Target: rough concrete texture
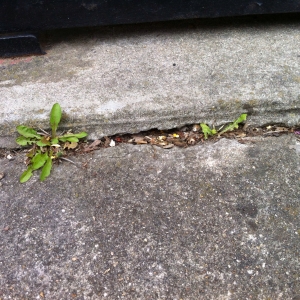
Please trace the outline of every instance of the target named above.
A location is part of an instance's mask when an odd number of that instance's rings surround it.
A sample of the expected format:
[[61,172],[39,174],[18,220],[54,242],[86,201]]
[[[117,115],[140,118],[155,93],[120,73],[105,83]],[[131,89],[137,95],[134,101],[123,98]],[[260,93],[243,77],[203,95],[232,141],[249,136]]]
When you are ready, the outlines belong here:
[[248,113],[250,123],[259,125],[271,122],[281,122],[290,125],[299,124],[300,96],[300,33],[299,18],[293,18],[274,17],[267,19],[237,19],[206,21],[186,21],[155,24],[120,26],[68,31],[48,32],[43,38],[43,48],[48,52],[45,56],[0,60],[0,136],[12,136],[15,132],[15,126],[21,123],[34,126],[48,127],[48,114],[53,104],[59,101],[65,112],[63,127],[84,129],[89,132],[91,139],[116,133],[135,132],[152,128],[172,128],[188,123],[203,122],[219,124],[231,121],[242,113]]
[[294,136],[289,135],[280,137],[257,138],[248,144],[241,144],[236,141],[223,139],[214,144],[208,143],[184,149],[174,148],[169,150],[148,146],[124,145],[73,158],[83,168],[78,168],[65,162],[55,166],[52,175],[43,183],[39,183],[37,174],[26,184],[17,184],[18,178],[24,168],[23,157],[20,153],[11,161],[4,159],[0,160],[0,170],[6,173],[0,184],[0,296],[1,300],[12,299],[199,299],[274,299],[295,300],[300,298],[300,274],[299,253],[300,231],[300,168],[299,159],[300,149]]

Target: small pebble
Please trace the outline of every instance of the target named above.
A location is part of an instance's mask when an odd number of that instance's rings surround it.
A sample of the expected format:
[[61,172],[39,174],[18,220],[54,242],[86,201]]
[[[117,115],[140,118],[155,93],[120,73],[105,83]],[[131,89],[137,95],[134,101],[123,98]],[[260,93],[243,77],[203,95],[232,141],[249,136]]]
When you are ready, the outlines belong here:
[[0,180],[4,178],[5,174],[0,172]]
[[7,155],[7,159],[9,160],[13,160],[14,159],[12,155],[8,154],[10,155]]

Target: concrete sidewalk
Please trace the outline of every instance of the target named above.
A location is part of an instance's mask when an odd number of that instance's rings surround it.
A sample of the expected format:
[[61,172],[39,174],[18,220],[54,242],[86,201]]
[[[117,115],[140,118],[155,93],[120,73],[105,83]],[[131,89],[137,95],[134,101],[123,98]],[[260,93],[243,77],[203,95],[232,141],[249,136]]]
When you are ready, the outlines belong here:
[[233,120],[243,112],[248,112],[250,123],[261,125],[267,123],[281,122],[290,125],[299,124],[300,96],[299,90],[300,82],[300,23],[297,18],[274,17],[270,19],[234,19],[202,21],[197,20],[156,24],[122,26],[54,32],[50,32],[44,36],[43,46],[47,53],[45,56],[0,60],[0,135],[4,146],[10,145],[3,137],[15,134],[15,126],[21,123],[44,128],[48,127],[48,115],[53,104],[58,101],[66,113],[64,126],[87,130],[91,139],[116,133],[133,132],[155,128],[172,128],[189,123],[205,122],[219,124]]
[[14,160],[0,159],[0,168],[5,174],[0,187],[0,294],[1,300],[12,299],[166,299],[213,300],[220,299],[241,300],[265,299],[300,300],[300,271],[299,254],[300,232],[300,181],[299,147],[294,136],[287,135],[277,138],[253,138],[249,144],[241,144],[236,141],[223,139],[214,144],[208,143],[184,149],[175,147],[169,150],[139,145],[125,145],[106,149],[74,158],[80,169],[66,162],[55,166],[52,174],[44,183],[40,183],[36,174],[27,184],[18,184],[18,178],[25,168],[23,155],[17,155]]

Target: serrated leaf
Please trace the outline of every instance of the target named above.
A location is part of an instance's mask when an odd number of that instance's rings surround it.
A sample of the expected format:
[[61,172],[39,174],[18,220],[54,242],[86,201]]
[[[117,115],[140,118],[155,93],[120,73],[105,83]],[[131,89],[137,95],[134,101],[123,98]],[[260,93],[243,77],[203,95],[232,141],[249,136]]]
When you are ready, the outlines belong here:
[[233,130],[238,128],[238,124],[241,123],[246,120],[247,116],[247,114],[241,114],[239,118],[232,123],[226,126],[224,130],[223,130],[218,134],[220,135],[228,131],[233,131]]
[[63,142],[68,142],[66,141],[73,142],[78,142],[79,140],[77,137],[73,136],[62,136],[64,137],[59,137],[59,140]]
[[20,126],[17,126],[17,130],[19,134],[27,138],[35,138],[40,139],[41,137],[41,136],[37,134],[37,132],[33,129],[22,125],[18,125]]
[[246,121],[247,115],[248,114],[241,114],[240,116],[234,123],[238,124],[244,122],[242,121]]
[[216,129],[212,128],[214,129],[212,129],[207,125],[203,123],[200,124],[203,134],[204,134],[204,139],[207,139],[208,137],[208,135],[213,135],[217,133]]
[[33,174],[32,175],[32,171],[33,171],[31,166],[30,165],[27,169],[27,170],[24,171],[20,177],[20,182],[23,183],[29,180]]
[[47,153],[39,153],[37,154],[33,157],[31,161],[32,163],[32,169],[35,170],[36,170],[42,167],[45,163],[48,157]]
[[62,114],[60,105],[57,103],[55,103],[52,108],[51,110],[50,117],[50,123],[52,131],[52,137],[54,138],[56,136],[56,132],[58,125],[60,122]]
[[51,157],[48,157],[46,162],[43,168],[40,176],[40,180],[43,181],[49,176],[52,168],[52,161]]
[[22,146],[25,146],[29,144],[31,144],[34,142],[30,139],[32,138],[27,138],[23,136],[19,136],[16,140],[16,143]]

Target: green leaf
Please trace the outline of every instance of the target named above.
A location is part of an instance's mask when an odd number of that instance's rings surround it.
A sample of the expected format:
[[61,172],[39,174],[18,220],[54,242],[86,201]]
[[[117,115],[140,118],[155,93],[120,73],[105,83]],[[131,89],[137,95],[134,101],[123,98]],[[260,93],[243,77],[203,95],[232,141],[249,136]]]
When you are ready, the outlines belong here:
[[19,136],[16,140],[16,143],[22,146],[26,146],[27,144],[31,144],[35,142],[30,139],[32,138],[27,138],[23,136]]
[[37,134],[37,132],[33,129],[22,125],[18,125],[20,126],[17,126],[17,130],[19,134],[27,138],[35,138],[40,139],[41,137],[41,136]]
[[247,115],[248,114],[241,114],[240,116],[234,123],[238,124],[244,122],[242,121],[246,121]]
[[35,170],[36,170],[42,167],[45,163],[48,157],[47,153],[39,153],[37,154],[33,157],[31,161],[32,163],[32,169]]
[[232,123],[226,126],[219,134],[220,135],[228,131],[231,131],[238,128],[238,124],[241,123],[246,120],[247,116],[247,114],[241,114],[239,118]]
[[[58,137],[60,141],[65,142],[67,141],[72,142],[78,142],[78,139],[81,139],[87,136],[87,133],[83,131],[84,132],[76,133],[67,133],[63,135]],[[73,139],[75,140],[71,140],[68,138],[74,138],[72,137],[77,138],[77,140]]]
[[49,176],[51,171],[52,165],[52,161],[51,157],[48,157],[46,162],[43,168],[40,176],[40,180],[43,181]]
[[204,134],[204,138],[207,139],[208,137],[208,135],[213,135],[217,133],[216,129],[212,128],[214,129],[212,129],[207,125],[203,123],[200,124],[203,134]]
[[56,144],[58,144],[59,140],[58,142],[58,138],[52,138],[51,141],[51,145]]
[[43,136],[40,141],[39,140],[36,144],[41,147],[48,146],[50,145],[50,141],[48,140],[46,136]]
[[48,144],[44,144],[42,141],[38,141],[36,144],[38,145],[36,146],[43,147],[48,146]]
[[79,140],[77,137],[73,136],[61,136],[63,137],[59,137],[59,140],[63,142],[69,141],[70,142],[78,142]]
[[52,137],[55,138],[56,136],[56,132],[58,125],[60,122],[62,114],[60,105],[57,103],[55,103],[52,108],[51,110],[50,117],[50,123],[52,131]]
[[87,133],[85,132],[81,132],[77,134],[72,134],[72,136],[77,137],[79,139],[87,136]]
[[23,183],[29,180],[33,174],[32,175],[32,171],[33,171],[31,166],[30,165],[27,169],[27,170],[24,171],[20,177],[20,182]]

